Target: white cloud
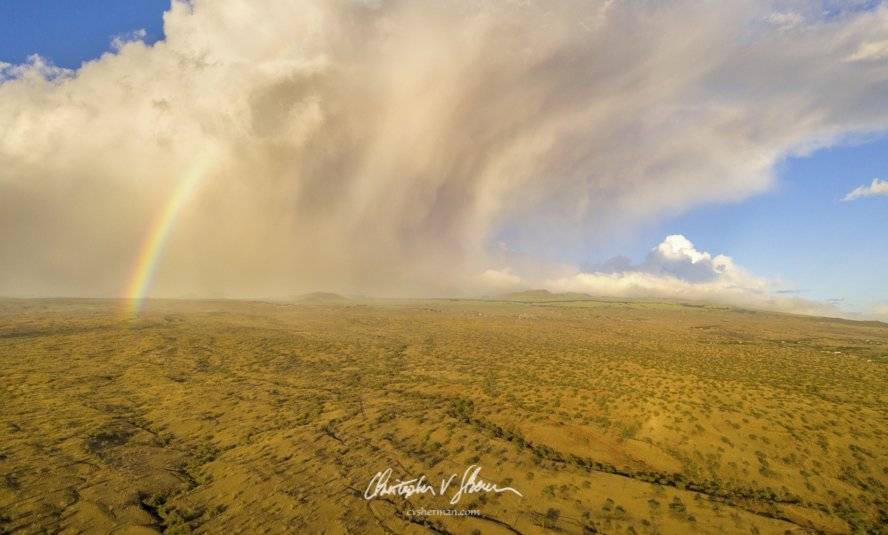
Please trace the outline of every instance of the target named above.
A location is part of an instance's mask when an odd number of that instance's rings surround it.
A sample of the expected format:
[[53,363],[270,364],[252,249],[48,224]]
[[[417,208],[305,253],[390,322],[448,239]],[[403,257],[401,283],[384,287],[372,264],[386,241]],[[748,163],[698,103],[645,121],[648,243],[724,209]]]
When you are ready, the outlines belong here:
[[[127,282],[144,237],[195,159],[208,159],[205,176],[176,223],[157,271],[157,295],[292,295],[295,291],[328,288],[343,292],[402,294],[459,292],[494,262],[488,243],[506,228],[511,246],[539,259],[595,236],[606,236],[703,203],[741,199],[769,188],[775,164],[785,157],[840,142],[846,136],[888,129],[888,73],[878,61],[842,61],[870,43],[888,40],[888,6],[820,15],[820,0],[784,2],[721,2],[701,10],[694,0],[667,2],[491,2],[480,0],[414,2],[195,0],[174,2],[165,17],[165,40],[149,47],[135,35],[117,41],[117,49],[72,73],[34,56],[27,64],[0,68],[0,295],[119,295]],[[726,278],[706,273],[710,265],[730,271],[724,259],[714,257],[693,263],[663,259],[661,268],[693,271],[713,285]],[[787,31],[767,20],[769,14],[803,13],[803,27]]]
[[878,61],[888,59],[888,40],[882,40],[880,41],[875,41],[862,43],[853,54],[847,57],[848,61]]
[[134,31],[121,34],[114,36],[111,42],[111,46],[114,51],[118,51],[124,47],[127,44],[132,42],[143,41],[147,34],[146,29],[139,29]]
[[735,263],[731,257],[722,254],[716,255],[698,249],[683,235],[670,235],[654,248],[642,262],[633,265],[626,257],[618,257],[600,265],[581,270],[575,268],[571,270],[560,269],[561,273],[532,277],[519,277],[508,270],[504,271],[515,278],[512,285],[527,288],[542,288],[555,292],[579,292],[595,296],[645,298],[662,298],[700,301],[795,313],[840,316],[854,316],[842,310],[835,303],[823,303],[799,298],[780,288],[780,284],[753,275]]
[[640,267],[646,272],[662,275],[671,275],[690,282],[709,282],[717,279],[728,280],[735,284],[744,284],[748,287],[762,288],[762,283],[747,275],[745,271],[735,265],[731,258],[722,254],[714,256],[705,251],[698,251],[688,239],[681,235],[670,235],[649,254],[646,260]]
[[842,200],[846,202],[865,197],[880,196],[888,196],[888,181],[885,181],[875,178],[870,185],[859,186],[847,194]]
[[44,58],[37,54],[28,55],[28,59],[27,63],[18,65],[0,62],[0,83],[17,81],[19,83],[51,84],[55,83],[57,84],[73,77],[75,72],[72,70],[55,66]]
[[663,242],[659,244],[655,250],[656,254],[666,260],[677,261],[688,261],[693,264],[702,261],[712,259],[708,253],[697,251],[690,240],[682,235],[669,235]]

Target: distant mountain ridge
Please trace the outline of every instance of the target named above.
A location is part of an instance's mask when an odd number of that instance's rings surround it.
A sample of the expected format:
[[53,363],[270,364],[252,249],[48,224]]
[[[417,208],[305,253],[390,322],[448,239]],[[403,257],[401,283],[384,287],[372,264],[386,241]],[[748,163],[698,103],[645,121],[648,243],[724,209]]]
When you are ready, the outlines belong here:
[[294,297],[294,301],[301,304],[329,304],[346,303],[351,302],[351,299],[342,295],[330,292],[311,292]]
[[583,293],[572,292],[558,293],[554,293],[545,289],[533,289],[509,293],[498,296],[498,298],[510,301],[565,301],[588,300],[594,299],[591,295]]

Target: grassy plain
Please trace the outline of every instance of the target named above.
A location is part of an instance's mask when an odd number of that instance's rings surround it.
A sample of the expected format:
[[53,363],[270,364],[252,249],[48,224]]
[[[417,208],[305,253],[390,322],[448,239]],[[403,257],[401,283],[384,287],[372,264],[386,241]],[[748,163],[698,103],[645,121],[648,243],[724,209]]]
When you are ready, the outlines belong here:
[[[755,312],[709,305],[591,300],[554,302],[535,296],[528,302],[454,300],[278,303],[154,301],[136,321],[119,318],[120,302],[95,300],[6,300],[0,308],[0,532],[17,533],[381,533],[886,533],[888,510],[888,325]],[[433,482],[474,463],[483,467],[481,477],[519,490],[523,494],[471,494],[456,507],[480,510],[482,517],[411,517],[408,508],[450,508],[445,497],[428,495],[365,500],[362,495],[373,473],[392,467],[396,477],[427,475]]]

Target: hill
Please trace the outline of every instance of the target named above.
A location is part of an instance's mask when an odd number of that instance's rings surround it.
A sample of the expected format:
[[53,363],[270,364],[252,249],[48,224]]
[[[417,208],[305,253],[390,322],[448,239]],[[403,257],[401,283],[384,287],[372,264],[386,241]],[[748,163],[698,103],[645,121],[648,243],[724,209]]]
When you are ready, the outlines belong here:
[[336,293],[326,292],[312,292],[295,297],[294,301],[300,304],[342,304],[352,302],[349,298]]
[[497,296],[498,299],[520,302],[535,302],[591,300],[595,298],[587,294],[571,292],[565,293],[554,293],[545,289],[534,289],[510,293]]

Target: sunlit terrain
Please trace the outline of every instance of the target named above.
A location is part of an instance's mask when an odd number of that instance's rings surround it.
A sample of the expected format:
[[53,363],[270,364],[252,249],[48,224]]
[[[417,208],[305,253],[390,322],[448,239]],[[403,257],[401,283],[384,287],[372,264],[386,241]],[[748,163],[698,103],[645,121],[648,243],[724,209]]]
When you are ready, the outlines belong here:
[[[299,303],[152,301],[137,320],[121,319],[119,302],[95,300],[0,300],[0,476],[0,532],[405,533],[881,533],[888,519],[888,325],[757,312],[707,305],[633,301],[552,301],[546,295],[526,294],[503,300],[356,301],[323,294]],[[451,506],[443,495],[364,497],[372,475],[391,467],[395,478],[426,476],[434,483],[473,464],[482,467],[481,476],[522,493],[473,493]],[[480,517],[415,516],[410,509],[475,509]]]

